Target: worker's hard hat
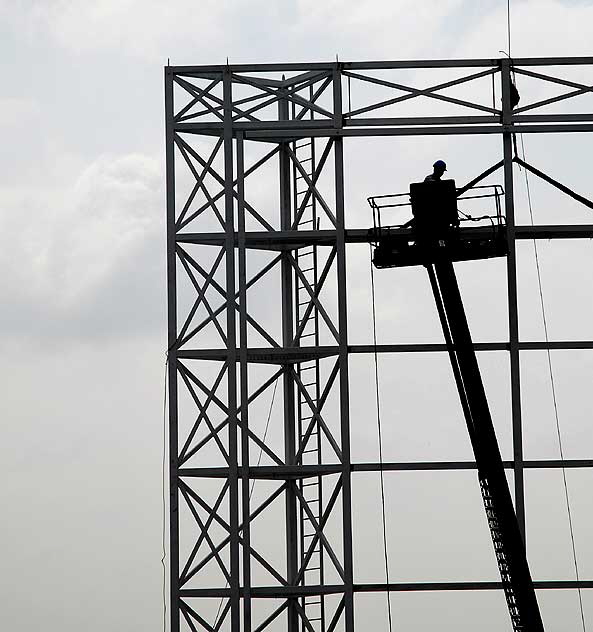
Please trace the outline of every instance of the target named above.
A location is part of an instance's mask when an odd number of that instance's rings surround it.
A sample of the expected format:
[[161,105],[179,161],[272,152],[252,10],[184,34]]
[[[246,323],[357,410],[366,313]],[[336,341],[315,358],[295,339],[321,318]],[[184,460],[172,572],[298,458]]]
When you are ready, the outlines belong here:
[[445,171],[446,169],[446,163],[442,160],[437,160],[433,165],[434,168],[438,168],[436,167],[443,168]]

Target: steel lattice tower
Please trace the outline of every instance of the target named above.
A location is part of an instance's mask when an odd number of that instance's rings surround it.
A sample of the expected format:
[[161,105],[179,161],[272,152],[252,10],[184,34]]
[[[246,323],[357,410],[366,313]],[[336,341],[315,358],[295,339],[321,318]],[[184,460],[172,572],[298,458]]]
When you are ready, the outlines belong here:
[[[516,244],[518,240],[593,238],[593,224],[524,226],[515,224],[513,176],[513,135],[593,132],[593,113],[547,113],[546,105],[566,102],[591,90],[589,86],[550,73],[549,69],[593,64],[593,57],[388,62],[354,62],[165,67],[166,122],[170,499],[170,629],[261,632],[265,629],[317,632],[354,631],[355,594],[386,591],[501,589],[499,582],[413,583],[358,583],[353,565],[352,478],[359,472],[379,472],[379,463],[352,463],[349,394],[349,356],[374,353],[373,345],[349,345],[346,256],[348,245],[370,242],[367,230],[347,228],[345,215],[344,144],[352,137],[455,135],[497,135],[501,140],[500,159],[489,172],[501,169],[510,253],[507,260],[508,340],[476,345],[480,348],[508,353],[510,364],[513,458],[504,465],[513,472],[516,512],[525,529],[525,469],[534,468],[593,467],[593,461],[525,460],[523,450],[520,356],[525,349],[593,349],[593,342],[523,342],[519,336]],[[571,90],[511,109],[512,73]],[[370,118],[375,111],[422,98],[462,109],[463,114]],[[485,78],[496,82],[503,104],[489,103],[489,92],[469,101],[448,95],[445,90]],[[424,71],[455,68],[464,75],[440,84],[418,89],[393,78],[400,72],[416,71],[420,82]],[[250,178],[265,170],[278,195],[265,210],[250,202]],[[383,470],[471,470],[475,464],[464,462],[385,462]],[[356,110],[349,106],[344,87],[352,80],[384,91]],[[269,441],[262,431],[273,392],[281,412],[281,442]],[[378,345],[378,353],[446,351],[444,343]],[[534,175],[591,209],[592,203],[541,171],[525,164]],[[536,588],[592,588],[593,580],[536,582]],[[279,533],[283,551],[265,544]],[[259,287],[272,277],[276,280],[257,294]],[[254,317],[258,301],[267,307]]]

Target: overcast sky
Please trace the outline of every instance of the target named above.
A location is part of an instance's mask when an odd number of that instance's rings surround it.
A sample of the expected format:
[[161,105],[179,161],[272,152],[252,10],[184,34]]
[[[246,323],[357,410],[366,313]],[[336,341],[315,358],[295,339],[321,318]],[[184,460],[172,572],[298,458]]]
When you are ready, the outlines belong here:
[[[2,296],[0,347],[2,362],[1,520],[0,629],[16,631],[161,631],[161,474],[165,335],[163,65],[185,64],[312,61],[429,58],[498,57],[507,46],[505,0],[359,0],[173,0],[0,0],[0,135],[0,260]],[[512,52],[514,56],[592,55],[593,0],[513,0]],[[554,244],[542,244],[542,263],[552,339],[590,339],[593,314],[591,242],[573,242],[569,251]],[[383,140],[368,148],[365,161],[353,154],[347,207],[361,209],[367,194],[405,189],[414,173],[433,163],[434,150],[425,139],[416,146],[409,140],[392,164],[393,146]],[[403,560],[396,577],[446,579],[455,556],[439,555],[448,544],[435,544],[436,570],[403,555],[404,534],[421,534],[419,549],[431,546],[435,515],[449,513],[447,497],[425,481],[406,480],[389,491],[394,509],[420,496],[428,499],[425,508],[403,513],[399,542],[393,542],[393,557]],[[554,355],[567,457],[592,457],[589,394],[593,365],[589,352],[567,352]],[[536,531],[554,523],[554,533],[536,540],[539,578],[573,578],[560,479],[541,477],[533,486],[532,523]],[[525,443],[528,458],[558,456],[543,357],[524,360],[525,419],[535,429]],[[589,138],[527,139],[529,155],[569,185],[591,198]],[[420,320],[400,306],[409,301],[420,314],[432,309],[427,292],[415,300],[383,278],[383,292],[396,294],[379,306],[379,333],[383,341],[441,339],[434,314]],[[477,340],[503,340],[507,333],[500,305],[489,303],[481,286],[486,278],[504,302],[504,270],[494,263],[482,267],[483,277],[464,267],[461,275],[470,295],[468,308]],[[439,453],[439,437],[449,431],[433,427],[418,439],[395,425],[388,434],[387,458],[465,458],[469,456],[460,434],[458,452]],[[593,579],[592,515],[589,506],[591,475],[569,473],[575,504],[575,530],[584,579]],[[396,387],[410,399],[408,412],[425,399],[413,376],[417,370],[443,381],[449,369],[441,357],[428,368],[386,367],[384,390],[394,395],[385,408],[397,405]],[[525,297],[523,329],[526,338],[542,339],[531,248],[521,251]],[[507,417],[506,359],[482,358],[495,416]],[[554,631],[578,630],[575,595],[547,595],[544,610]],[[590,215],[572,206],[565,214],[560,201],[534,188],[540,223],[591,222]],[[446,631],[476,629],[463,614],[473,608],[460,598],[444,601],[430,602]],[[454,158],[453,176],[463,182],[476,172],[468,139],[457,145],[439,143],[438,150]],[[400,604],[401,631],[426,630],[431,623],[421,596]],[[353,393],[353,417],[364,414],[372,388],[371,361],[352,367],[353,375],[369,386]],[[356,553],[362,572],[381,581],[381,555],[366,557],[362,546]],[[353,335],[368,343],[368,314],[354,314]],[[376,460],[371,451],[377,440],[360,430],[361,460]],[[504,604],[496,596],[491,620],[506,623]],[[370,616],[360,624],[383,628],[385,616]],[[378,596],[376,609],[370,600],[358,610],[366,614],[385,607]],[[558,504],[558,525],[545,512],[552,500]],[[371,499],[362,514],[377,512],[376,485]],[[369,301],[366,280],[352,294]],[[450,523],[449,535],[462,546],[464,536]],[[585,596],[589,624],[593,626],[593,599]],[[474,542],[477,552],[490,546],[481,534]],[[455,392],[444,388],[439,396],[453,403]],[[439,399],[420,418],[429,418],[441,404]],[[547,566],[550,549],[561,553]],[[591,85],[590,68],[579,77]],[[398,338],[390,334],[398,317]],[[416,287],[411,272],[406,287]]]

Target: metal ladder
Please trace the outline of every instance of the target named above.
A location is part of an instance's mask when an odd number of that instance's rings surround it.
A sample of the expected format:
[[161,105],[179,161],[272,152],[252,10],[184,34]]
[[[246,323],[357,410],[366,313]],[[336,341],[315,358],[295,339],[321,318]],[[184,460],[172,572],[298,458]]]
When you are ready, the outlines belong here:
[[503,535],[501,531],[500,524],[497,513],[491,493],[487,478],[479,476],[479,482],[496,558],[506,599],[509,612],[514,630],[521,630],[521,615],[512,582],[511,570],[505,548]]
[[[312,410],[304,394],[299,390],[297,401],[297,413],[298,451],[306,443],[299,463],[305,465],[318,465],[322,463],[322,448],[319,422],[313,419]],[[319,315],[316,307],[306,314],[311,297],[304,283],[297,275],[295,286],[296,328],[303,328],[298,345],[314,347],[319,346]],[[317,523],[321,522],[322,508],[322,476],[299,479],[298,485],[307,507]],[[297,374],[309,399],[317,406],[320,397],[319,360],[314,359],[297,363]],[[297,250],[295,259],[310,288],[315,293],[318,281],[318,255],[316,246],[307,246]],[[302,575],[302,585],[324,585],[324,552],[320,539],[318,539]],[[316,632],[325,632],[325,606],[323,596],[312,595],[301,598],[301,606],[310,624]],[[311,138],[299,140],[293,143],[293,151],[307,174],[312,179],[315,168],[315,141]],[[316,531],[302,503],[299,508],[300,536],[300,563],[302,567]],[[298,230],[316,230],[319,226],[315,197],[311,195],[297,226]],[[308,191],[307,181],[293,164],[293,202],[296,215]],[[302,621],[302,631],[306,632],[307,626]],[[312,432],[307,432],[313,420]],[[293,103],[293,119],[295,115],[295,107]]]

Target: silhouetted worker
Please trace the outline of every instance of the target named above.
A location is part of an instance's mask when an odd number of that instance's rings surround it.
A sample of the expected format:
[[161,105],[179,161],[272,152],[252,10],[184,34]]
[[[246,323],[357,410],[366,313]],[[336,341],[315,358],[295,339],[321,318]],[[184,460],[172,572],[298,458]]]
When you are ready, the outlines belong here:
[[511,109],[514,109],[518,104],[520,100],[520,96],[518,91],[514,83],[511,80],[510,87],[510,103]]
[[[432,173],[428,175],[424,178],[424,182],[442,182],[441,178],[447,169],[447,166],[444,160],[437,160],[432,166]],[[401,228],[410,228],[415,231],[418,231],[418,223],[415,217],[405,223]],[[423,222],[423,231],[432,230],[433,221],[429,220],[427,224],[427,216],[423,213],[424,217]],[[443,222],[438,215],[433,217],[437,221],[433,222],[437,226]],[[433,188],[428,186],[426,192],[420,195],[425,198],[426,194],[433,196],[428,190]],[[451,222],[451,226],[459,227],[459,220]],[[445,180],[442,186],[446,183],[452,183],[452,187],[456,187],[452,180]],[[436,199],[429,203],[431,207],[436,201]],[[426,200],[420,204],[425,208]],[[439,186],[439,193],[436,195],[443,195]],[[438,202],[433,212],[437,212]],[[422,186],[420,185],[410,185],[410,187],[415,186]],[[416,204],[419,203],[417,198]]]
[[433,165],[433,173],[427,176],[424,181],[427,182],[436,181],[440,181],[443,175],[446,170],[446,163],[442,160],[437,160]]

